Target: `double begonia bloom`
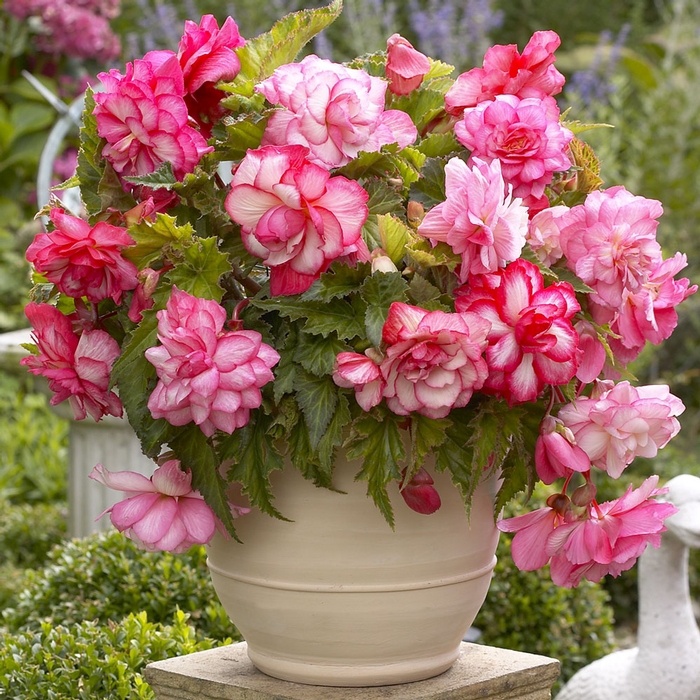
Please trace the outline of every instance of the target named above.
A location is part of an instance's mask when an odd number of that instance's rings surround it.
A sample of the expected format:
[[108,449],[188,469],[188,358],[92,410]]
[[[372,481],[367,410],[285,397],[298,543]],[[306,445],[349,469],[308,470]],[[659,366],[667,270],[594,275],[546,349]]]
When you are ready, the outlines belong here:
[[569,283],[561,282],[545,287],[543,277],[537,266],[521,258],[515,261],[499,272],[472,278],[466,292],[456,298],[456,309],[474,313],[490,322],[489,345],[486,356],[490,373],[483,390],[504,397],[511,405],[535,400],[545,386],[565,384],[574,377],[578,362],[578,335],[572,326],[572,318],[580,309],[573,287]]
[[453,409],[467,405],[474,392],[482,387],[487,374],[487,367],[482,355],[486,346],[489,324],[476,315],[427,310],[399,302],[393,302],[381,334],[386,353],[375,363],[380,373],[370,366],[374,359],[357,353],[340,353],[333,379],[341,386],[355,388],[357,401],[365,411],[377,404],[384,398],[390,410],[399,415],[408,415],[415,412],[430,418],[443,418]]
[[263,138],[263,145],[276,145],[299,144],[309,148],[312,161],[326,168],[332,168],[346,164],[361,151],[372,152],[380,150],[382,146],[395,143],[402,148],[413,143],[417,137],[417,130],[408,114],[399,110],[384,110],[387,82],[360,70],[354,70],[310,54],[299,63],[286,64],[276,69],[271,77],[258,84],[256,88],[270,103],[282,106],[269,119]]
[[267,146],[247,153],[234,173],[230,191],[225,200],[226,211],[242,228],[242,241],[248,251],[263,260],[270,269],[270,290],[273,295],[289,295],[304,292],[334,260],[346,256],[369,261],[369,251],[361,236],[362,227],[368,216],[368,194],[358,183],[341,176],[331,177],[328,171],[309,160],[310,151],[304,146]]
[[613,478],[618,478],[636,456],[652,458],[681,430],[677,417],[686,409],[681,400],[674,396],[666,385],[653,385],[634,387],[626,380],[594,397],[581,397],[561,408],[557,417],[573,433],[577,445],[586,452],[592,464],[605,471]]
[[165,309],[157,312],[159,345],[145,350],[146,359],[154,365],[159,380],[148,401],[148,407],[154,419],[163,418],[176,427],[193,422],[209,437],[218,429],[229,434],[248,423],[251,409],[259,408],[262,401],[260,388],[274,379],[271,369],[279,360],[279,353],[262,341],[261,335],[257,331],[241,330],[225,332],[223,326],[227,319],[226,311],[216,302],[195,297],[174,287]]
[[179,44],[177,56],[183,73],[185,99],[190,114],[199,124],[208,136],[213,123],[225,113],[219,102],[226,94],[215,88],[216,83],[225,80],[233,80],[240,71],[240,61],[234,50],[245,44],[245,40],[240,36],[238,27],[232,17],[227,17],[220,29],[216,18],[209,13],[201,18],[199,25],[190,20],[186,20],[184,33]]
[[535,214],[530,221],[526,238],[528,243],[541,262],[548,266],[552,265],[562,258],[563,254],[560,241],[560,229],[559,220],[569,212],[569,208],[564,205],[549,207]]
[[456,124],[454,129],[457,139],[472,152],[471,158],[477,157],[489,162],[496,158],[501,162],[503,178],[514,186],[513,193],[515,197],[539,199],[543,197],[545,188],[552,181],[554,173],[568,170],[572,164],[567,153],[568,146],[574,134],[559,123],[560,112],[556,102],[552,97],[522,99],[513,95],[498,95],[494,100],[482,103],[464,111],[463,119]]
[[[110,488],[128,494],[128,498],[109,507],[99,517],[109,513],[112,525],[147,551],[166,551],[181,553],[198,544],[207,544],[212,538],[218,526],[217,518],[198,491],[191,489],[192,474],[188,471],[183,471],[178,460],[173,459],[165,462],[155,470],[150,479],[139,473],[131,471],[111,472],[100,464],[96,465],[90,474],[90,478]],[[230,506],[231,513],[235,517],[249,509]]]
[[119,304],[123,292],[137,287],[137,269],[134,264],[122,257],[122,251],[135,243],[125,229],[100,221],[93,228],[84,220],[68,214],[59,208],[53,207],[50,212],[50,219],[55,228],[50,233],[38,233],[26,252],[27,260],[63,293],[72,298],[86,297],[95,304],[109,297]]
[[447,243],[462,259],[459,275],[462,283],[466,283],[470,275],[493,272],[519,257],[524,246],[528,224],[528,211],[519,199],[513,199],[511,195],[512,187],[505,184],[502,176],[500,162],[496,159],[489,164],[477,158],[473,159],[471,167],[458,158],[452,158],[445,166],[445,180],[446,200],[428,211],[418,229],[419,233],[433,241]]
[[33,337],[39,353],[23,358],[20,363],[27,367],[30,373],[45,377],[52,392],[51,406],[68,400],[76,420],[84,420],[88,414],[97,422],[105,415],[122,416],[122,405],[117,395],[109,389],[111,366],[120,354],[119,344],[104,330],[86,330],[79,336],[73,331],[70,319],[53,306],[48,304],[28,303],[25,312],[33,328]]
[[387,61],[385,74],[389,82],[389,90],[396,95],[407,95],[419,87],[430,68],[430,60],[423,54],[415,49],[410,42],[398,34],[393,34],[387,41]]
[[541,98],[558,94],[562,89],[566,79],[553,65],[555,58],[554,53],[560,44],[560,37],[553,31],[536,31],[520,55],[515,44],[491,46],[486,52],[481,68],[474,68],[460,75],[444,97],[447,113],[457,116],[461,115],[464,109],[475,106],[481,102],[492,100],[501,94],[511,94],[523,98],[530,97]]
[[121,177],[146,175],[155,171],[164,163],[170,163],[176,177],[181,180],[188,173],[192,172],[204,154],[212,151],[199,131],[190,126],[187,106],[184,99],[185,91],[183,74],[177,55],[170,51],[151,51],[142,58],[127,64],[124,76],[115,69],[98,75],[105,89],[94,94],[96,104],[93,111],[96,121],[98,134],[108,142],[101,152]]

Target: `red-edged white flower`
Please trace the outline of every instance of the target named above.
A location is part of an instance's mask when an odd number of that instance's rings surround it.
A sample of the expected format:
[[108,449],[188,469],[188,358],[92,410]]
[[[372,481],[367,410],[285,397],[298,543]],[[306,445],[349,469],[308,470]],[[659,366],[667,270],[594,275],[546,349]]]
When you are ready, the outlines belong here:
[[137,269],[134,264],[122,257],[121,251],[135,243],[125,229],[100,221],[93,227],[83,220],[54,207],[50,212],[50,219],[55,228],[50,233],[38,233],[26,252],[27,259],[40,272],[44,273],[49,281],[55,284],[61,292],[72,298],[86,297],[93,302],[98,302],[110,297],[118,304],[124,291],[134,289],[137,285]]
[[[127,493],[129,498],[118,502],[103,512],[99,517],[109,513],[112,524],[121,532],[148,551],[166,551],[180,553],[197,544],[208,544],[218,527],[218,520],[199,492],[191,488],[192,476],[189,471],[182,471],[179,460],[173,459],[165,462],[157,468],[150,479],[143,475],[132,471],[111,472],[99,463],[88,476],[109,488]],[[233,517],[249,512],[250,509],[229,505]]]
[[386,76],[389,81],[389,90],[393,93],[399,95],[407,95],[419,87],[430,68],[430,61],[425,55],[415,49],[410,42],[398,34],[393,34],[387,41],[387,53]]
[[309,150],[302,146],[268,146],[248,152],[236,170],[225,203],[226,210],[233,220],[241,225],[243,242],[249,252],[262,259],[270,269],[270,287],[272,295],[288,295],[304,292],[334,260],[347,255],[369,261],[369,253],[360,233],[368,214],[368,194],[358,183],[341,176],[331,177],[328,171],[309,160]]
[[565,384],[574,377],[578,362],[578,336],[573,327],[571,318],[580,310],[573,287],[564,281],[545,287],[541,272],[534,264],[520,258],[497,273],[472,278],[468,290],[456,299],[457,310],[474,313],[490,322],[489,345],[486,356],[490,373],[483,389],[504,397],[511,405],[535,400],[545,386]]
[[359,405],[366,411],[379,404],[383,398],[385,382],[382,376],[378,362],[370,357],[375,351],[369,350],[366,355],[353,352],[342,352],[337,355],[333,379],[336,385],[346,388],[353,388],[355,392],[355,397]]
[[279,360],[279,353],[263,342],[260,334],[251,330],[222,331],[227,318],[225,310],[215,301],[200,299],[174,287],[165,309],[157,312],[159,346],[147,349],[144,356],[154,365],[159,380],[148,401],[148,408],[154,418],[164,418],[173,425],[180,426],[193,422],[209,437],[218,429],[229,434],[248,423],[251,409],[258,408],[263,400],[259,389],[274,378],[271,369]]
[[460,280],[465,283],[470,275],[493,272],[519,257],[524,246],[528,225],[528,211],[519,199],[512,199],[512,186],[506,186],[502,175],[500,162],[496,159],[489,164],[477,158],[473,158],[471,167],[458,158],[452,158],[445,166],[445,180],[446,200],[428,211],[418,229],[419,233],[433,241],[447,243],[455,253],[461,256]]
[[33,328],[33,337],[38,349],[38,354],[22,358],[21,363],[33,374],[45,377],[53,394],[51,401],[52,406],[68,400],[76,420],[84,420],[88,414],[97,422],[105,415],[122,416],[122,405],[117,395],[109,389],[111,366],[120,354],[119,344],[104,330],[86,330],[79,336],[73,332],[70,319],[50,304],[29,303],[25,308],[25,312]]

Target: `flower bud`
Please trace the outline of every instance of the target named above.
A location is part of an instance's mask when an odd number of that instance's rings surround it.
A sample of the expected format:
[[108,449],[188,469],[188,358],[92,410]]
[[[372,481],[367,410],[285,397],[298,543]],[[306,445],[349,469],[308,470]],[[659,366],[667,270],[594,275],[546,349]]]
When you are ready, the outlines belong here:
[[373,249],[371,256],[371,269],[372,273],[379,272],[384,273],[397,272],[398,270],[396,266],[391,259],[382,248]]
[[589,482],[575,489],[571,497],[572,503],[577,506],[582,507],[588,506],[595,498],[597,489],[593,483]]
[[389,81],[389,90],[396,95],[407,95],[419,87],[430,68],[430,61],[425,55],[415,49],[412,44],[398,34],[394,34],[387,40],[387,55],[386,76]]
[[570,499],[566,494],[560,493],[549,495],[546,501],[546,505],[561,515],[565,514],[570,508]]

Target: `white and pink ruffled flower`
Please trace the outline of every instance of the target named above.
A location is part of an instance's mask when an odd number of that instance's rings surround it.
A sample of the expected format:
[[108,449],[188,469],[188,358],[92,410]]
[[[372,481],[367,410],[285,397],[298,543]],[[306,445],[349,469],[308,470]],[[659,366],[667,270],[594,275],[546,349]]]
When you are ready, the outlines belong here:
[[226,312],[217,302],[195,297],[174,287],[165,309],[157,312],[159,345],[145,350],[146,359],[154,365],[159,380],[148,401],[148,407],[154,419],[163,418],[173,425],[180,426],[193,422],[209,437],[218,429],[229,434],[248,423],[251,409],[258,408],[262,401],[260,389],[274,378],[271,369],[279,360],[279,353],[263,342],[260,334],[251,330],[224,331],[223,326],[227,319]]
[[527,242],[543,264],[551,266],[563,257],[563,253],[560,242],[560,228],[559,221],[570,209],[564,205],[559,205],[554,207],[549,207],[535,214],[530,221],[527,236]]
[[25,312],[33,328],[33,337],[39,353],[23,358],[20,363],[27,367],[30,373],[45,377],[53,394],[51,406],[68,400],[76,420],[84,420],[88,414],[97,422],[105,415],[122,416],[122,405],[117,395],[109,389],[111,366],[120,354],[119,344],[104,330],[86,330],[79,336],[73,332],[70,319],[53,306],[48,304],[29,303],[25,308]]
[[494,100],[479,103],[476,107],[465,110],[462,120],[455,125],[455,135],[460,142],[471,151],[472,155],[489,162],[497,158],[501,163],[504,179],[513,185],[515,197],[538,199],[542,198],[546,186],[551,183],[554,173],[568,170],[572,165],[567,153],[568,145],[573,137],[572,132],[560,124],[559,118],[560,114],[556,101],[551,97],[522,99],[513,95],[498,95]]
[[419,87],[430,68],[430,61],[425,55],[415,49],[410,42],[398,34],[393,34],[387,41],[387,52],[386,77],[389,82],[389,90],[396,95],[407,95]]
[[115,69],[98,75],[105,89],[94,94],[96,104],[93,113],[96,120],[98,134],[108,142],[101,152],[118,174],[124,177],[145,175],[154,172],[164,163],[170,163],[178,180],[193,171],[203,155],[213,150],[198,131],[188,124],[189,114],[184,98],[185,90],[183,74],[177,55],[170,51],[152,51],[128,64],[124,75]]
[[652,458],[681,430],[677,417],[684,411],[684,404],[671,393],[667,385],[653,385],[634,387],[626,380],[594,397],[582,397],[560,409],[558,417],[572,432],[579,447],[585,451],[593,465],[605,471],[613,478],[618,478],[636,456]]
[[494,160],[489,164],[477,158],[473,158],[471,167],[458,158],[452,158],[445,166],[445,180],[446,200],[428,211],[417,231],[432,241],[447,243],[462,259],[459,276],[462,283],[466,282],[469,275],[493,272],[519,257],[524,246],[528,224],[528,211],[519,199],[511,198],[512,186],[506,186],[502,175],[500,161]]
[[47,233],[38,233],[26,252],[27,260],[63,293],[72,298],[86,297],[94,303],[111,297],[118,304],[123,292],[137,287],[137,269],[134,264],[122,257],[121,251],[135,243],[125,229],[100,221],[93,228],[84,220],[65,213],[61,208],[53,207],[50,212],[50,219],[55,228]]
[[385,110],[384,105],[387,82],[360,70],[348,68],[310,54],[299,63],[287,64],[276,69],[271,77],[261,82],[256,88],[271,103],[282,107],[271,116],[263,137],[263,145],[278,145],[297,144],[309,147],[311,160],[328,169],[346,164],[361,151],[373,152],[388,144],[396,143],[402,148],[413,143],[417,137],[417,131],[408,114],[399,110]]
[[[99,517],[109,513],[112,524],[121,532],[148,551],[166,551],[181,553],[198,544],[208,544],[219,526],[218,520],[199,492],[191,488],[192,474],[188,471],[182,471],[179,460],[173,459],[165,462],[155,470],[151,478],[132,471],[109,472],[102,464],[96,465],[90,474],[90,478],[112,489],[126,493],[128,497],[105,510]],[[250,510],[230,504],[230,508],[233,518]]]
[[342,352],[337,355],[333,378],[336,385],[346,388],[353,388],[355,392],[355,398],[363,410],[368,411],[381,402],[384,393],[385,383],[380,370],[379,364],[382,358],[378,357],[376,362],[370,355],[377,353],[371,349],[364,354],[352,352]]
[[572,318],[580,309],[573,287],[564,281],[545,287],[541,272],[534,264],[521,258],[515,261],[499,272],[472,278],[466,292],[456,298],[457,310],[474,313],[490,322],[489,345],[486,356],[490,373],[483,390],[504,397],[511,405],[535,400],[545,386],[565,384],[574,377],[578,362],[578,335],[572,326]]
[[555,58],[554,53],[560,44],[560,37],[553,31],[537,31],[532,36],[520,55],[515,44],[507,45],[496,45],[489,48],[485,54],[481,68],[474,68],[460,75],[445,96],[445,105],[449,114],[460,116],[465,108],[476,106],[480,102],[492,100],[501,94],[511,94],[523,98],[530,97],[541,98],[554,95],[561,91],[566,79],[553,65]]
[[270,287],[272,295],[289,295],[304,292],[335,259],[353,255],[355,259],[369,260],[369,253],[360,233],[368,214],[368,194],[358,183],[341,176],[331,177],[328,171],[309,160],[309,150],[302,146],[268,146],[255,150],[250,150],[235,171],[225,206],[228,213],[242,228],[242,240],[248,251],[263,260],[270,269]]

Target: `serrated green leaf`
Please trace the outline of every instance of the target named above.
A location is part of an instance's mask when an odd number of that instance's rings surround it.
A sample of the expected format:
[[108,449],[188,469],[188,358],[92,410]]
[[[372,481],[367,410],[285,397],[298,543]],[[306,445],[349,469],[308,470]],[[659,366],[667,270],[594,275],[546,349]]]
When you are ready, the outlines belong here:
[[79,148],[77,172],[81,185],[81,195],[88,214],[93,215],[101,212],[102,202],[98,193],[100,181],[104,172],[105,162],[101,154],[103,143],[97,132],[97,124],[93,112],[95,104],[92,88],[88,88],[85,94],[85,105],[82,117],[82,124],[79,137],[80,144]]
[[443,266],[454,271],[461,262],[459,258],[446,243],[440,242],[434,246],[426,239],[418,235],[414,235],[411,241],[406,247],[406,251],[410,258],[423,267],[434,267]]
[[118,175],[109,162],[105,162],[104,166],[104,170],[98,186],[98,192],[100,199],[102,212],[111,209],[124,212],[136,206],[136,201],[130,193],[125,192]]
[[403,196],[396,188],[383,179],[377,178],[367,180],[363,185],[369,196],[367,204],[370,215],[379,214],[386,214],[403,210]]
[[386,486],[391,482],[400,480],[402,468],[406,456],[401,432],[397,424],[398,417],[386,412],[380,418],[374,414],[360,417],[353,423],[351,436],[347,446],[347,455],[349,459],[362,459],[362,467],[356,478],[367,482],[369,495],[392,528],[394,524],[393,510]]
[[294,354],[294,360],[312,374],[319,376],[330,375],[333,371],[337,355],[341,352],[350,350],[349,346],[332,334],[325,338],[304,333],[300,333]]
[[309,443],[312,449],[316,450],[332,419],[337,406],[339,389],[330,377],[317,377],[308,372],[301,371],[296,373],[294,388],[298,403],[304,415],[309,434]]
[[154,171],[145,175],[124,177],[124,179],[132,184],[154,188],[161,188],[167,190],[171,189],[173,185],[177,184],[177,179],[174,174],[171,162],[167,161],[163,163]]
[[454,72],[455,67],[447,63],[435,59],[429,58],[430,64],[430,68],[428,72],[424,77],[424,83],[430,83],[431,81],[450,76]]
[[475,471],[473,465],[473,452],[467,444],[469,435],[466,421],[460,419],[460,412],[454,410],[450,417],[455,419],[445,431],[445,439],[436,451],[436,468],[440,471],[445,471],[449,473],[453,483],[459,489],[468,512],[473,494],[483,471],[483,466]]
[[421,170],[421,176],[419,180],[411,185],[410,198],[419,202],[428,209],[446,200],[445,179],[445,174],[444,170],[445,160],[438,158],[428,158]]
[[228,119],[224,122],[226,137],[222,144],[217,146],[217,151],[221,152],[222,159],[236,161],[242,159],[249,149],[255,149],[259,147],[268,121],[269,113],[249,114],[233,119]]
[[443,443],[447,437],[447,431],[452,424],[448,418],[438,419],[433,419],[414,413],[411,418],[411,427],[412,463],[406,473],[404,479],[404,483],[408,483],[413,476],[423,464],[427,456],[433,454]]
[[451,311],[450,306],[442,302],[441,297],[441,291],[422,276],[418,274],[414,274],[411,279],[409,285],[409,296],[411,303],[429,310],[438,310]]
[[226,255],[218,250],[216,238],[206,238],[197,240],[183,251],[183,260],[174,269],[167,273],[167,279],[181,290],[201,298],[221,301],[223,290],[219,283],[221,276],[232,269]]
[[320,464],[324,474],[332,475],[333,459],[334,450],[342,444],[345,436],[345,432],[351,420],[351,416],[348,400],[344,394],[339,394],[336,410],[324,434],[320,440],[317,448]]
[[270,76],[274,69],[284,64],[293,62],[300,51],[311,39],[328,26],[339,16],[342,10],[342,0],[333,0],[327,6],[315,9],[306,9],[291,13],[277,21],[268,32],[249,40],[237,52],[241,65],[239,76],[241,81],[247,80],[256,83]]
[[329,271],[321,275],[306,292],[304,292],[301,298],[306,301],[318,301],[327,302],[339,297],[343,297],[357,291],[366,277],[372,273],[369,263],[361,263],[352,268],[346,265],[333,265]]
[[405,249],[407,244],[413,235],[411,229],[402,221],[396,217],[390,214],[377,215],[378,231],[382,247],[392,261],[397,265],[402,261],[405,254]]
[[350,68],[358,70],[362,70],[373,76],[378,77],[385,78],[386,70],[386,61],[387,59],[385,50],[372,53],[365,54],[348,61],[346,65]]
[[175,218],[166,214],[159,213],[153,222],[145,220],[129,227],[128,232],[137,244],[125,249],[122,255],[142,269],[161,257],[164,249],[182,250],[190,244],[193,238],[194,230],[191,224],[178,225]]
[[317,487],[326,488],[332,488],[332,470],[322,467],[316,459],[316,455],[309,444],[309,431],[302,416],[289,432],[285,439],[290,449],[290,459],[294,467],[307,479],[313,482]]
[[392,107],[407,113],[411,118],[420,133],[432,120],[445,113],[444,93],[437,90],[422,88],[421,89],[412,91],[409,95],[393,100]]
[[446,133],[431,133],[420,141],[414,148],[424,154],[430,159],[435,158],[445,157],[455,153],[463,149],[452,132]]
[[365,324],[367,337],[372,344],[377,347],[382,343],[382,330],[388,314],[390,305],[395,301],[407,301],[408,284],[399,272],[384,273],[378,272],[368,277],[361,289],[361,295],[367,306],[365,314]]

